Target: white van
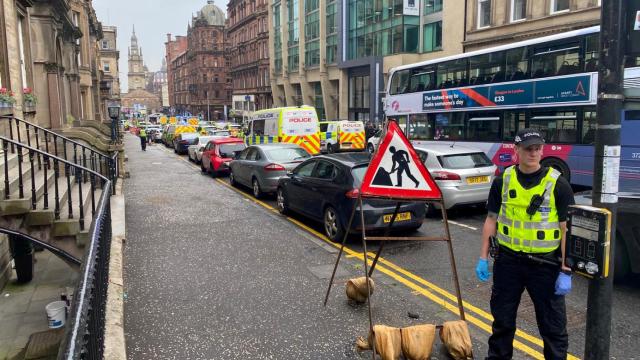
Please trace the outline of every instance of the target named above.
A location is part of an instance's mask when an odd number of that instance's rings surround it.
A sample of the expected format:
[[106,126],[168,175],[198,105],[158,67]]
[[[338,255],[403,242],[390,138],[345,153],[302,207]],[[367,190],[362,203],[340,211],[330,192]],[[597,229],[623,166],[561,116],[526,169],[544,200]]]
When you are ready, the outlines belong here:
[[249,130],[245,137],[245,142],[247,145],[271,143],[294,143],[303,148],[312,155],[320,154],[320,138],[318,117],[314,107],[304,106],[298,107],[285,107],[261,110],[253,113],[250,118],[249,123]]

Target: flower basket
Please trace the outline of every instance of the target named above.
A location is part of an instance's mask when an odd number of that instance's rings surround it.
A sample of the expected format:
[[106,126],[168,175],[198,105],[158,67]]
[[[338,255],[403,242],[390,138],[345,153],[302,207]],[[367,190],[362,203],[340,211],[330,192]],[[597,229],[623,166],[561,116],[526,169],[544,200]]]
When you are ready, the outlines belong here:
[[0,115],[9,115],[13,114],[13,103],[6,102],[2,101],[0,101]]
[[35,113],[36,111],[36,103],[32,101],[25,101],[24,104],[23,108],[23,112],[28,113]]
[[7,115],[13,113],[13,107],[15,103],[14,95],[12,91],[8,90],[5,88],[0,88],[0,115]]

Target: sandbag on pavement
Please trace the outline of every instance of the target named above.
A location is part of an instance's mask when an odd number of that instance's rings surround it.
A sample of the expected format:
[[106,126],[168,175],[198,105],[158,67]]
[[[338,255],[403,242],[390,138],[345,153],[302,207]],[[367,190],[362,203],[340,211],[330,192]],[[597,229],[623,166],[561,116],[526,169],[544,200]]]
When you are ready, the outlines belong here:
[[[402,353],[401,346],[402,339],[401,338],[401,333],[399,328],[384,326],[386,325],[375,325],[373,331],[375,334],[375,344],[376,352],[380,355],[382,360],[395,360],[399,359]],[[366,341],[363,337],[359,337],[356,343],[358,350],[372,350],[372,334],[371,333]]]
[[428,360],[430,357],[435,339],[436,330],[436,326],[431,324],[425,324],[402,328],[401,331],[402,351],[406,360]]
[[[346,293],[349,299],[353,300],[359,303],[362,303],[366,301],[368,296],[366,282],[366,277],[361,277],[357,278],[351,279],[346,283]],[[375,286],[374,281],[369,277],[369,286],[371,294],[373,293]]]
[[445,322],[440,332],[441,341],[443,342],[452,358],[456,360],[462,360],[473,359],[472,346],[469,331],[466,322],[462,320],[454,321]]

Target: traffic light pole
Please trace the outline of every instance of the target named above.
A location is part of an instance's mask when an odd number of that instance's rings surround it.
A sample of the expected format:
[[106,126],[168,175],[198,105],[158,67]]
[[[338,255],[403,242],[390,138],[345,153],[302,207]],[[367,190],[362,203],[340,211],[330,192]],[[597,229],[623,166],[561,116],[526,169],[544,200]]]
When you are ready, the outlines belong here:
[[[600,28],[600,41],[598,85],[597,118],[595,145],[593,196],[593,206],[610,209],[612,216],[612,222],[610,240],[610,254],[613,261],[616,227],[617,198],[620,157],[621,112],[623,108],[624,48],[624,34],[625,24],[624,1],[616,0],[602,0]],[[609,360],[611,329],[611,316],[613,281],[613,262],[611,260],[609,276],[603,279],[596,278],[589,281],[584,359],[588,360]]]

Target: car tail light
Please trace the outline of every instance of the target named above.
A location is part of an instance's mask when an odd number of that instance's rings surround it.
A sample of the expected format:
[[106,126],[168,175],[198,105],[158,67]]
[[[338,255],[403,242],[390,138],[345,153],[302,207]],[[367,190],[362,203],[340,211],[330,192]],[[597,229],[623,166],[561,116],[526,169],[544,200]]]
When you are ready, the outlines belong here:
[[285,171],[285,167],[279,164],[272,163],[267,165],[264,168],[265,171]]
[[501,173],[500,168],[496,167],[496,169],[494,173],[494,174],[497,178]]
[[457,174],[451,172],[443,171],[434,171],[433,173],[435,181],[436,180],[461,180],[460,176]]
[[346,192],[345,195],[347,198],[356,199],[358,198],[359,194],[359,189],[355,188]]

